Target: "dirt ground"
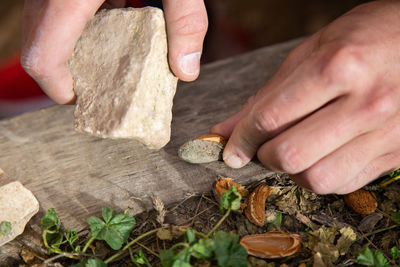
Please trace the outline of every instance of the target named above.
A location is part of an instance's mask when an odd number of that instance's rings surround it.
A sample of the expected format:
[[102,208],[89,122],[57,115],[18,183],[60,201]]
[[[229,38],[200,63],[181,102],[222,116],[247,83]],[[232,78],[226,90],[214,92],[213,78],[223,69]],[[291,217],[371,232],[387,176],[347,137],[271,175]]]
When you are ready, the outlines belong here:
[[[382,188],[377,186],[378,182],[365,188],[375,193],[378,206],[377,210],[368,216],[361,216],[349,208],[343,201],[343,196],[337,195],[318,196],[296,186],[287,175],[277,175],[271,176],[245,187],[251,192],[262,183],[279,190],[269,196],[266,203],[266,221],[263,227],[257,226],[248,220],[244,213],[231,213],[218,230],[236,233],[241,237],[252,234],[264,233],[270,230],[276,230],[300,235],[302,242],[301,249],[292,256],[275,259],[263,259],[250,256],[249,261],[252,266],[330,266],[347,266],[356,264],[358,255],[367,245],[372,251],[381,250],[392,266],[398,266],[391,256],[390,248],[399,246],[399,237],[400,229],[393,219],[400,204],[400,185],[396,182]],[[153,210],[136,216],[137,223],[131,235],[131,240],[140,235],[161,226],[160,222],[169,229],[176,226],[193,229],[199,232],[206,233],[222,218],[217,200],[210,184],[210,192],[199,196],[189,196],[183,201],[171,207],[158,207],[158,212]],[[46,250],[40,242],[41,237],[36,235],[32,240],[31,244],[12,243],[10,251],[14,251],[15,257],[0,258],[0,262],[5,262],[17,266],[41,266],[44,260],[54,266],[68,266],[77,261],[45,254]],[[138,250],[145,248],[144,253],[150,262],[151,266],[161,266],[158,257],[154,256],[161,250],[170,248],[174,244],[183,240],[183,236],[169,241],[152,234],[132,248],[133,253]],[[103,260],[114,253],[101,241],[93,243],[92,249],[95,255]],[[109,266],[134,266],[127,252]],[[81,232],[79,241],[83,247],[89,236],[87,230]],[[343,247],[340,240],[353,235],[354,241]],[[279,212],[282,216],[282,221],[274,226],[270,223]],[[215,266],[208,264],[195,262],[193,266]],[[323,263],[317,263],[318,253],[322,255]],[[21,251],[25,251],[25,257],[21,257]]]

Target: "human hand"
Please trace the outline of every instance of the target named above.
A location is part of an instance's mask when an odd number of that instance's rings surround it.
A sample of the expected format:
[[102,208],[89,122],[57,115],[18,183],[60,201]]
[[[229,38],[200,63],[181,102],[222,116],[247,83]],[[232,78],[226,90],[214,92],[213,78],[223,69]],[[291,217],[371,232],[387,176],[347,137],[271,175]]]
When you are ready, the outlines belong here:
[[358,7],[347,13],[306,40],[291,52],[275,75],[252,97],[248,101],[239,112],[211,129],[211,133],[217,133],[230,138],[225,148],[223,156],[225,163],[234,168],[239,168],[247,164],[256,153],[261,163],[272,170],[289,173],[296,183],[319,194],[334,193],[344,194],[354,191],[381,175],[400,166],[400,16],[400,1],[376,1]]
[[[23,39],[23,45],[21,63],[24,68],[38,83],[41,87],[52,99],[61,104],[74,103],[75,96],[72,86],[72,78],[67,65],[68,60],[72,54],[74,47],[82,32],[87,22],[103,4],[104,0],[71,0],[67,1],[61,0],[26,0],[24,8]],[[200,59],[204,37],[207,30],[207,16],[203,0],[163,0],[167,29],[170,67],[178,78],[185,81],[191,81],[197,78],[199,71]],[[109,7],[125,7],[126,0],[113,0],[106,3]]]

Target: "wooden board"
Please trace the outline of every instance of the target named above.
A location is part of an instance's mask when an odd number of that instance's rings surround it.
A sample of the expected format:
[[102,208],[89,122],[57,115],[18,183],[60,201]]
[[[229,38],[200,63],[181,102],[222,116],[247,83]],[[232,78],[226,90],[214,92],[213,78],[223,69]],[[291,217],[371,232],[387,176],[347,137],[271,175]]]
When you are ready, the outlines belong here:
[[54,207],[67,228],[80,229],[87,226],[86,219],[91,215],[100,213],[102,206],[108,205],[120,211],[133,206],[135,214],[151,208],[151,195],[159,196],[167,205],[180,201],[188,195],[210,191],[212,184],[219,175],[234,177],[241,183],[246,183],[266,177],[272,173],[254,162],[239,170],[231,169],[221,162],[193,166],[178,159],[177,148],[186,141],[201,134],[206,133],[211,126],[237,111],[250,95],[254,94],[276,70],[287,54],[299,41],[293,41],[257,50],[257,51],[203,66],[200,77],[196,82],[179,84],[174,103],[171,141],[166,147],[158,151],[147,149],[138,142],[130,140],[106,140],[75,132],[73,128],[73,106],[55,106],[10,119],[0,121],[0,167],[13,179],[20,181],[35,194],[41,205],[40,213],[32,221],[36,225],[47,209]]

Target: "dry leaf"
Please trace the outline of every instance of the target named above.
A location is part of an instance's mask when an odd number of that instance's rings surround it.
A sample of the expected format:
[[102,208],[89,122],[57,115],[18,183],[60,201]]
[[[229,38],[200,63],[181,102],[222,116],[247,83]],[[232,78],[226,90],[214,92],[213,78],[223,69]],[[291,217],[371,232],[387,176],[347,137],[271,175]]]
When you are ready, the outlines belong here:
[[373,192],[362,189],[360,189],[356,191],[349,194],[344,195],[343,198],[345,202],[352,210],[361,215],[368,215],[372,213],[376,210],[378,204],[377,203],[375,194]]
[[297,186],[291,186],[289,190],[285,192],[282,192],[280,197],[274,204],[278,206],[279,210],[287,213],[290,215],[295,215],[299,211],[304,214],[309,214],[319,209],[321,204],[320,197],[316,194],[305,190]]
[[[337,260],[339,256],[339,252],[338,248],[334,244],[335,237],[337,233],[336,228],[328,228],[323,226],[318,229],[313,231],[308,232],[309,236],[308,237],[308,241],[306,245],[310,250],[314,252],[314,260],[317,260],[317,266],[332,266],[333,262]],[[323,260],[324,265],[320,265],[320,260]]]
[[301,247],[301,243],[302,241],[300,236],[296,234],[285,233],[278,231],[272,231],[262,234],[257,234],[244,236],[241,240],[240,244],[247,249],[249,255],[264,258],[280,258],[290,256],[296,253]]
[[164,221],[166,213],[165,207],[162,201],[159,197],[155,196],[151,196],[152,201],[154,209],[156,210],[158,214],[156,219],[159,224],[163,226],[164,225]]
[[265,210],[266,200],[271,192],[271,188],[269,186],[265,185],[259,185],[250,195],[247,200],[247,206],[245,210],[245,213],[248,219],[255,224],[259,226],[263,226],[265,221]]
[[336,247],[338,248],[340,255],[345,255],[348,251],[351,246],[356,240],[357,236],[353,229],[350,227],[346,227],[341,229],[340,230],[341,235],[337,242]]
[[157,237],[161,240],[171,240],[176,239],[180,237],[185,233],[186,229],[185,227],[179,226],[171,226],[168,228],[162,228],[157,231]]

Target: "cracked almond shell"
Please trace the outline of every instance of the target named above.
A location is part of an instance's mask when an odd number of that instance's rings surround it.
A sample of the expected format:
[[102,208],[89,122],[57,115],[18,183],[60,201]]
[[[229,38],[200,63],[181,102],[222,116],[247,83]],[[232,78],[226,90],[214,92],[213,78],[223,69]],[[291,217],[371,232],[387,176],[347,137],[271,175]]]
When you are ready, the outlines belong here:
[[271,259],[276,258],[281,258],[293,255],[300,250],[302,241],[300,236],[296,234],[285,233],[278,231],[272,231],[262,234],[257,234],[244,236],[240,241],[240,243],[247,251],[249,255],[251,255],[262,258],[267,258]]
[[[213,192],[215,197],[218,201],[220,200],[223,193],[228,190],[233,186],[235,186],[237,190],[242,197],[242,199],[247,196],[249,192],[245,188],[245,187],[237,183],[231,178],[228,177],[224,178],[220,176],[213,186]],[[246,207],[246,203],[241,203],[241,206],[238,212],[242,213],[245,207]]]
[[178,151],[178,156],[183,160],[187,162],[196,164],[203,163],[207,163],[215,161],[222,160],[222,153],[227,141],[224,137],[216,134],[207,134],[198,137],[187,142],[180,147]]
[[245,214],[248,219],[253,223],[259,226],[263,226],[265,221],[265,210],[266,200],[273,190],[267,185],[259,185],[250,195],[247,200],[247,206],[245,210]]
[[346,204],[355,212],[363,216],[371,214],[375,211],[378,205],[377,201],[376,200],[376,195],[372,192],[367,190],[361,189],[357,190],[357,191],[344,195],[343,198]]

